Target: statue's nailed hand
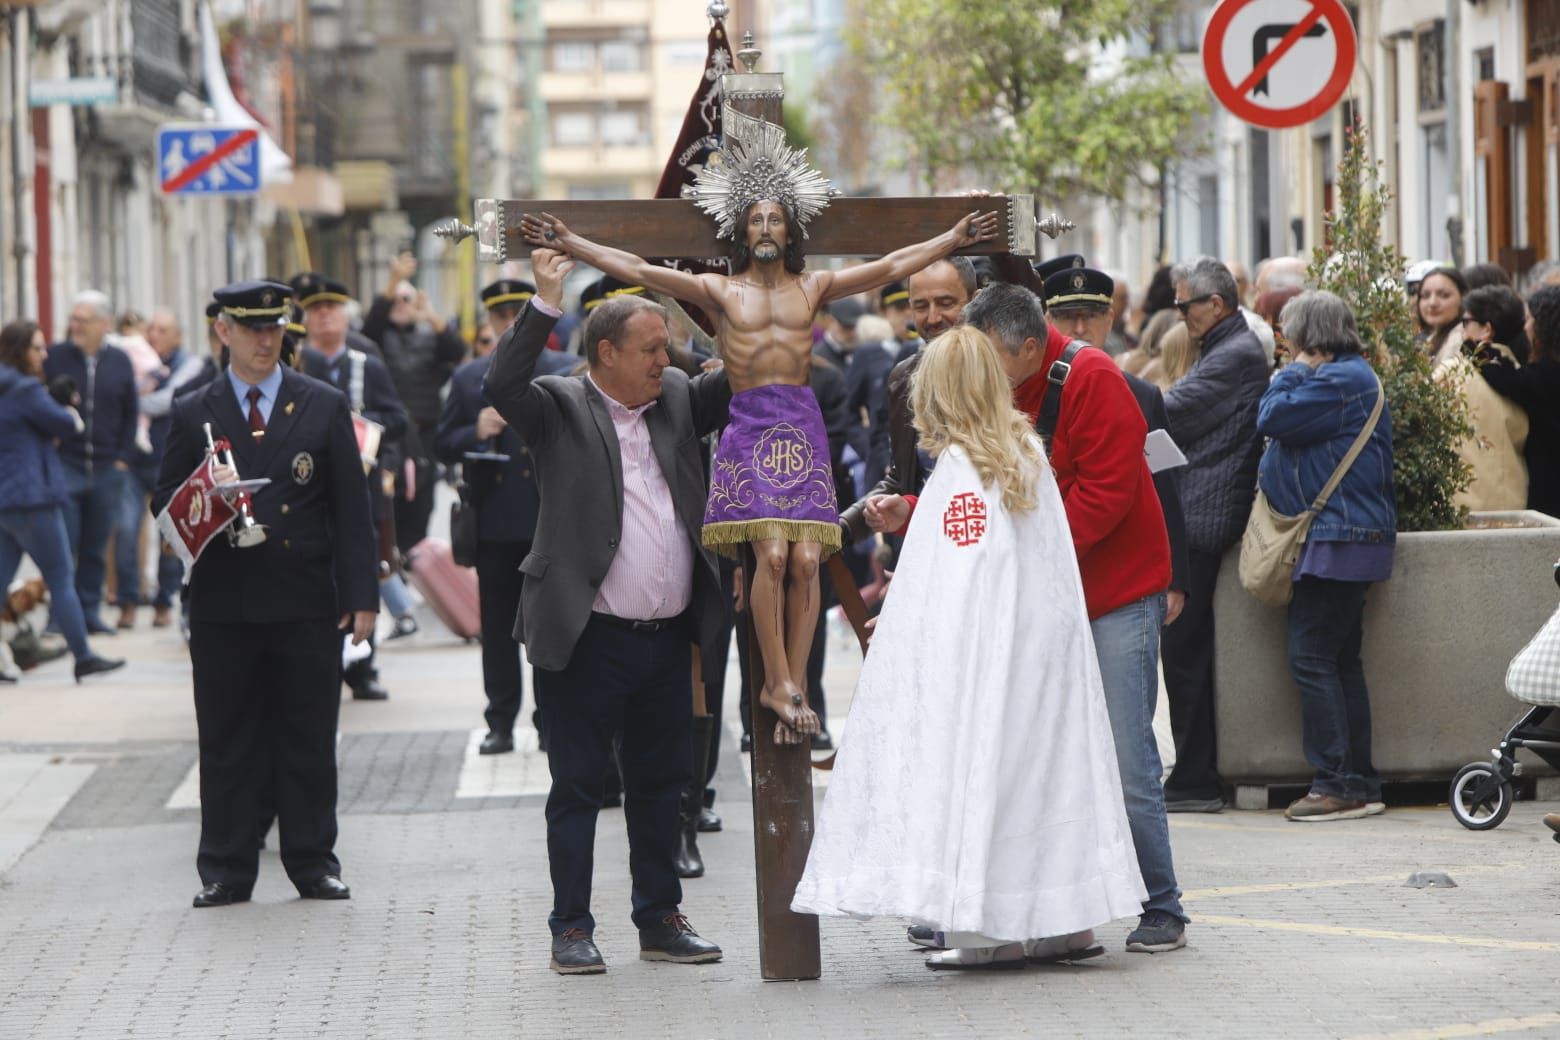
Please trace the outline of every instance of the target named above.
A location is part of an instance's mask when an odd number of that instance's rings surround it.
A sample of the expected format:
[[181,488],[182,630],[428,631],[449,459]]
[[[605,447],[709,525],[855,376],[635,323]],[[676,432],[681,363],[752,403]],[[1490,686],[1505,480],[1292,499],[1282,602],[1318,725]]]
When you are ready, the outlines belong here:
[[954,228],[955,237],[960,241],[969,243],[992,240],[997,237],[999,226],[999,219],[997,211],[990,211],[985,213],[975,212],[962,219]]
[[565,225],[555,217],[548,213],[536,214],[527,213],[522,216],[520,227],[523,236],[527,242],[533,245],[560,249],[560,243],[570,233]]
[[531,253],[532,272],[537,286],[537,295],[544,302],[555,309],[562,309],[563,285],[567,276],[573,269],[574,263],[567,254],[553,248],[538,248]]

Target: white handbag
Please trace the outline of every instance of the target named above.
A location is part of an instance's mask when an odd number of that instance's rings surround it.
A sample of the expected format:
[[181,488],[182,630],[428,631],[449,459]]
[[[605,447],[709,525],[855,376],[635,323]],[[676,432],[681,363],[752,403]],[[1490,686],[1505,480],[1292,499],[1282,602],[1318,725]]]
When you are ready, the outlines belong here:
[[1541,629],[1511,661],[1505,677],[1505,684],[1510,696],[1527,703],[1542,706],[1560,706],[1560,608]]

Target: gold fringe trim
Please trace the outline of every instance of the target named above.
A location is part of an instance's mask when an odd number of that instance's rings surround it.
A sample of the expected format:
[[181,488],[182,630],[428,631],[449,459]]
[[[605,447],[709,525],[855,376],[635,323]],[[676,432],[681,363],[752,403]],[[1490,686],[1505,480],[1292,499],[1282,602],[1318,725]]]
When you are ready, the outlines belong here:
[[820,543],[822,549],[820,562],[842,549],[842,536],[840,526],[821,521],[804,521],[769,519],[729,521],[703,525],[701,538],[702,544],[729,558],[741,560],[741,547],[753,542],[778,539],[793,543],[807,541]]

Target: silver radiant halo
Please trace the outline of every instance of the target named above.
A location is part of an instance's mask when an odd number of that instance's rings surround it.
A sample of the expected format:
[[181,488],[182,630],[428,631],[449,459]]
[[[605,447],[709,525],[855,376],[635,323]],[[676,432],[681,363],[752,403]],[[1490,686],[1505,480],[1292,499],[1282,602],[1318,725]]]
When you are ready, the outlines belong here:
[[742,212],[753,202],[772,199],[783,204],[797,219],[806,238],[806,227],[810,220],[825,208],[836,191],[826,177],[807,162],[807,151],[787,145],[783,128],[770,122],[757,123],[754,138],[745,141],[728,138],[728,145],[700,170],[693,185],[684,189],[684,196],[692,199],[701,210],[718,220],[717,238],[729,239]]

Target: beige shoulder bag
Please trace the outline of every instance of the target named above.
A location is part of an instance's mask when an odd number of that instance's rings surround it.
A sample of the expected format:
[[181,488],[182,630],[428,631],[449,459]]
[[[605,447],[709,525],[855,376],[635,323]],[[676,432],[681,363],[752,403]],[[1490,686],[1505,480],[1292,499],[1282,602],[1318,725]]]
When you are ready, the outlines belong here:
[[1242,586],[1260,602],[1274,607],[1287,605],[1293,596],[1293,576],[1312,521],[1319,514],[1373,434],[1384,406],[1384,389],[1377,377],[1378,398],[1362,430],[1310,507],[1295,517],[1276,513],[1259,486],[1241,545],[1238,572]]

